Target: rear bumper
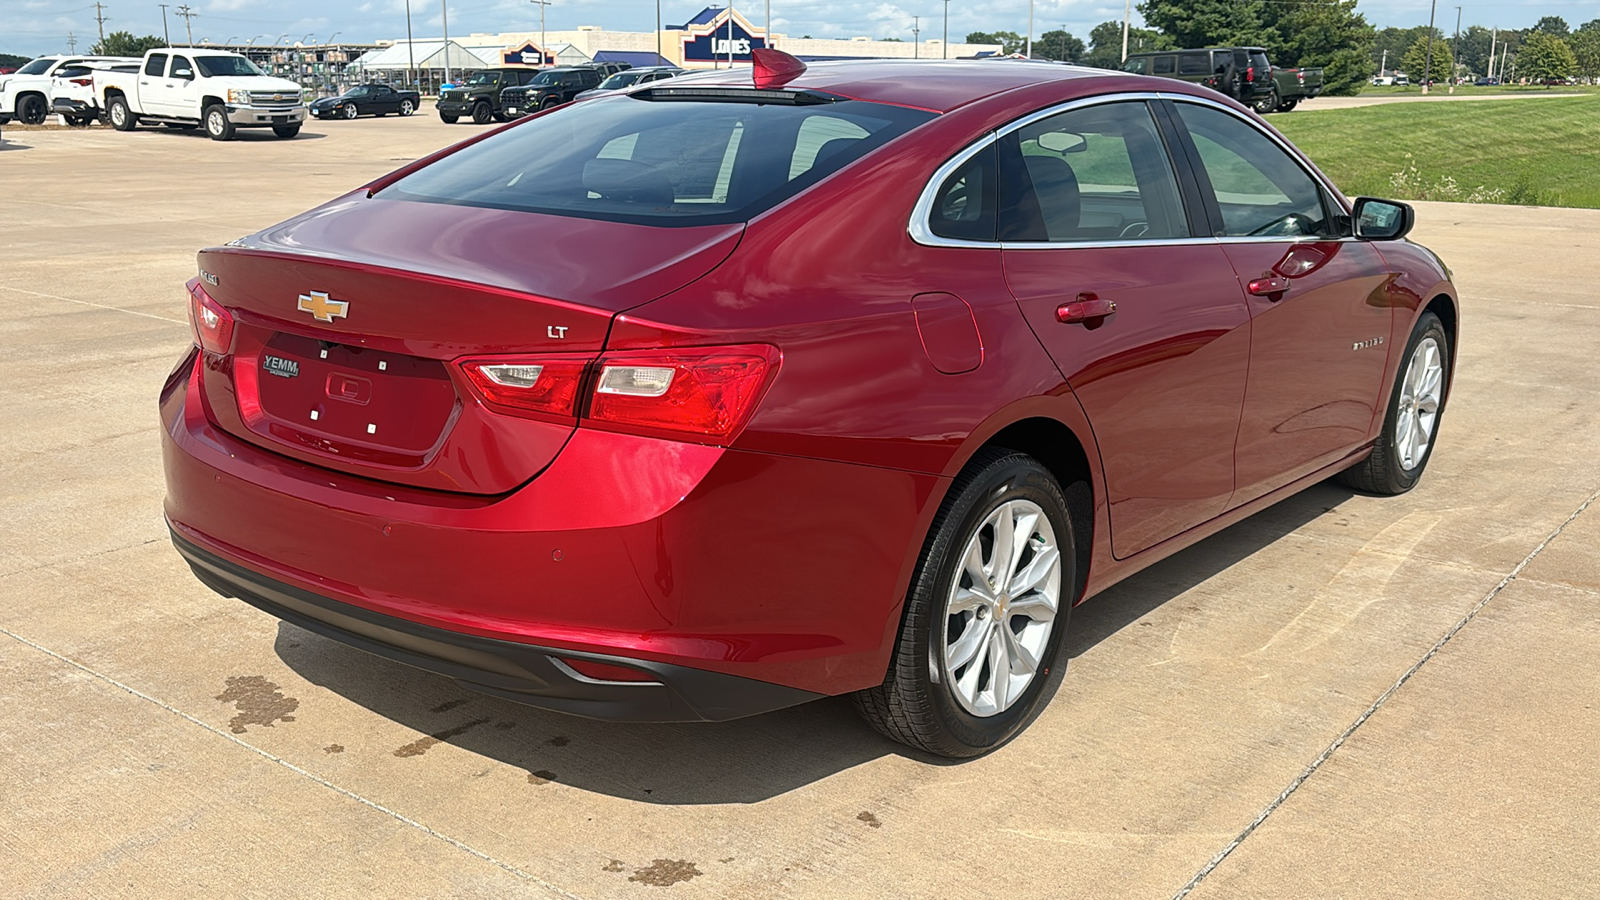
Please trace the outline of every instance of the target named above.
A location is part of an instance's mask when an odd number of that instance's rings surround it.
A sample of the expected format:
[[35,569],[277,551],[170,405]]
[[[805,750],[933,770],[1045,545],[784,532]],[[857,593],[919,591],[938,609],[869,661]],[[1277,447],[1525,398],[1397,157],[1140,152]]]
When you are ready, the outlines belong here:
[[64,98],[55,98],[52,103],[52,113],[71,115],[81,115],[92,112],[94,108],[86,101]]
[[[560,712],[611,721],[630,722],[722,721],[753,715],[818,699],[821,695],[774,684],[658,662],[517,643],[435,628],[350,605],[273,580],[207,551],[173,531],[173,542],[201,582],[224,596],[235,597],[285,621],[381,657],[453,678],[469,689]],[[557,657],[621,665],[649,673],[657,682],[608,682],[585,678]]]

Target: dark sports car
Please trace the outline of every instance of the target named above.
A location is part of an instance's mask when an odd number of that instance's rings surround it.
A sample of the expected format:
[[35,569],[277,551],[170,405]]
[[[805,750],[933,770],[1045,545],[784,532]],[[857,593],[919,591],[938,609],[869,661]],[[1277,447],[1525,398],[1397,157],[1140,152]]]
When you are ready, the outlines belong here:
[[383,84],[367,84],[354,87],[339,96],[316,100],[310,106],[310,113],[319,119],[340,118],[354,119],[362,115],[374,115],[380,117],[392,113],[404,116],[410,116],[420,105],[420,95],[417,91],[399,90]]

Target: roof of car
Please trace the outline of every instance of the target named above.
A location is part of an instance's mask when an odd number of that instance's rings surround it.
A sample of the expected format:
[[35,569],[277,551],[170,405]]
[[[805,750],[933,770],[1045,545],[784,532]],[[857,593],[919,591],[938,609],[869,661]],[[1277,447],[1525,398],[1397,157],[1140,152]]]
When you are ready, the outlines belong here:
[[[989,61],[967,60],[854,60],[810,63],[804,73],[782,85],[788,89],[813,89],[867,101],[888,103],[944,112],[993,95],[1044,82],[1106,78],[1125,79],[1131,76],[1116,71],[1025,60]],[[750,67],[691,73],[678,78],[678,83],[751,85]]]

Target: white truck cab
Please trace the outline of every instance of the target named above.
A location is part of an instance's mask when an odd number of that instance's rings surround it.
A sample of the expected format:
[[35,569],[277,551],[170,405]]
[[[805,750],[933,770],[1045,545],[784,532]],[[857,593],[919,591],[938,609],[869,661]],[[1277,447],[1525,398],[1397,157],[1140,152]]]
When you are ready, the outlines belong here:
[[149,50],[137,72],[97,71],[94,76],[95,92],[112,127],[126,132],[147,121],[184,129],[202,125],[213,140],[231,140],[237,127],[270,127],[279,138],[296,137],[307,114],[298,83],[266,74],[247,58],[228,51],[180,47]]

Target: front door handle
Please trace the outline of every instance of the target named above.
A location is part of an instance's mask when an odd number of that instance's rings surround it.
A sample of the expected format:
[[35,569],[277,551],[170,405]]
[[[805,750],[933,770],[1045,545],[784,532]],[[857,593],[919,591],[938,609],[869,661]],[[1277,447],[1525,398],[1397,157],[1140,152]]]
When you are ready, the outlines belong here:
[[1283,295],[1290,287],[1290,281],[1287,277],[1273,273],[1268,273],[1250,282],[1248,286],[1248,292],[1253,295],[1266,297],[1273,302],[1281,299]]
[[1067,324],[1080,324],[1103,318],[1115,312],[1117,308],[1116,302],[1102,299],[1092,292],[1085,292],[1077,295],[1077,300],[1059,306],[1056,313],[1058,321]]

